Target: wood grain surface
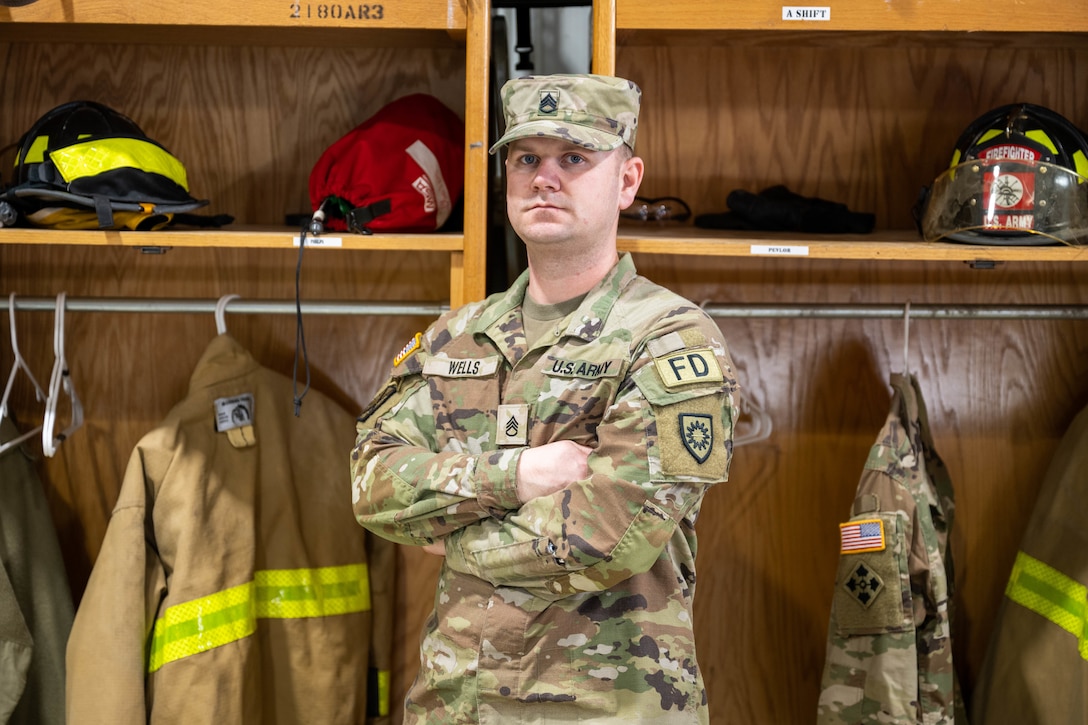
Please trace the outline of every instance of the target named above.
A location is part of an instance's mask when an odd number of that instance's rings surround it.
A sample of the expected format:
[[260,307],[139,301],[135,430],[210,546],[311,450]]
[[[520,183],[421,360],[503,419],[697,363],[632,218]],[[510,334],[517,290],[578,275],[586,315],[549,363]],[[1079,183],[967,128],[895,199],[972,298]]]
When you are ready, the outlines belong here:
[[[642,84],[646,104],[637,145],[648,166],[644,196],[681,195],[696,213],[722,211],[729,190],[783,183],[801,194],[822,196],[877,215],[879,230],[907,230],[916,193],[948,162],[956,136],[980,111],[1015,99],[1042,103],[1083,123],[1088,117],[1083,80],[1088,50],[1064,46],[740,46],[621,47],[617,70]],[[768,440],[737,449],[730,481],[709,492],[701,517],[696,630],[713,723],[810,723],[814,718],[837,555],[837,524],[846,517],[867,452],[887,414],[889,373],[903,369],[903,324],[892,320],[719,320],[739,370],[743,392],[768,411],[775,430]],[[212,200],[207,212],[235,214],[243,224],[282,225],[284,215],[305,210],[308,172],[322,149],[395,96],[410,90],[430,91],[460,113],[464,103],[463,57],[456,49],[214,45],[57,44],[0,42],[6,69],[0,82],[0,141],[11,144],[42,112],[63,101],[88,97],[124,110],[187,165],[193,194]],[[958,501],[953,543],[957,577],[955,652],[968,691],[977,674],[1011,562],[1050,456],[1069,422],[1088,403],[1086,322],[917,320],[910,325],[910,367],[922,385],[938,450],[950,469]],[[66,341],[72,375],[86,410],[85,426],[39,465],[77,600],[94,563],[132,446],[184,395],[193,366],[216,331],[211,314],[68,313]],[[957,261],[764,259],[637,254],[640,272],[700,303],[1087,304],[1088,270],[1084,264],[1018,261],[979,271]],[[293,300],[297,252],[290,250],[188,248],[150,256],[134,248],[40,244],[0,245],[0,294],[213,299],[233,292],[249,299]],[[430,320],[420,318],[314,316],[304,320],[314,386],[354,410],[362,409],[384,378],[393,354]],[[301,282],[306,299],[437,301],[449,299],[449,253],[314,249],[305,252]],[[418,668],[418,632],[431,607],[438,559],[404,549],[400,559],[393,700],[399,701]],[[229,329],[264,365],[291,374],[296,322],[291,315],[227,315]],[[19,345],[41,381],[52,363],[52,314],[18,312]],[[41,420],[41,406],[23,383],[13,393],[13,413],[26,426]],[[0,315],[0,373],[6,375],[11,357],[7,315]]]

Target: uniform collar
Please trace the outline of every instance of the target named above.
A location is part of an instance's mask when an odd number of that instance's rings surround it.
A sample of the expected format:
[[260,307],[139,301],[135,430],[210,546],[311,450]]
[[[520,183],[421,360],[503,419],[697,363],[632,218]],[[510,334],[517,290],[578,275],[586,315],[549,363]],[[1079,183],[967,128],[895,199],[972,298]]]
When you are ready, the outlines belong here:
[[[568,318],[569,323],[563,335],[577,337],[587,341],[595,340],[600,334],[604,324],[624,288],[636,277],[637,273],[631,254],[625,252],[604,278],[589,291],[579,307]],[[496,301],[482,312],[478,329],[488,335],[497,345],[504,346],[503,341],[509,339],[509,331],[516,320],[520,326],[520,307],[524,299],[528,285],[529,275],[526,269],[505,293],[501,293]]]

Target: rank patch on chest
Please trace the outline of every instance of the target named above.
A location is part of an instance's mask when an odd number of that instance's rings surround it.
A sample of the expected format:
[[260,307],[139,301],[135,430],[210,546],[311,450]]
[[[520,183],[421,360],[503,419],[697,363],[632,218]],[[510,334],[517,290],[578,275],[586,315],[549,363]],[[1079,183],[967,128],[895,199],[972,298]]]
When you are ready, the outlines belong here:
[[527,445],[529,406],[525,404],[506,404],[498,406],[496,445]]
[[685,448],[697,462],[701,464],[705,462],[713,448],[714,443],[713,436],[713,420],[710,415],[700,414],[680,414],[678,418],[680,429],[681,440]]
[[851,599],[865,608],[871,607],[877,596],[884,588],[884,583],[881,577],[870,567],[860,560],[843,582],[843,588]]
[[653,359],[662,382],[668,390],[695,383],[703,383],[722,382],[724,378],[718,360],[709,348],[699,348],[686,350]]

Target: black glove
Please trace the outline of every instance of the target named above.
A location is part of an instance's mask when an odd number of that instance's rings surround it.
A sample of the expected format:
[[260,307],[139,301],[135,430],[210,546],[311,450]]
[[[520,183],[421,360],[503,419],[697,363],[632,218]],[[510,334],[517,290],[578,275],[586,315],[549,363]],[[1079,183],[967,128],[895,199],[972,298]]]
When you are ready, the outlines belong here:
[[732,191],[727,198],[727,205],[731,211],[723,214],[706,214],[697,216],[694,223],[702,228],[801,232],[806,233],[841,233],[858,234],[871,233],[875,224],[875,214],[852,212],[843,204],[818,198],[802,197],[779,184],[755,194],[740,189]]

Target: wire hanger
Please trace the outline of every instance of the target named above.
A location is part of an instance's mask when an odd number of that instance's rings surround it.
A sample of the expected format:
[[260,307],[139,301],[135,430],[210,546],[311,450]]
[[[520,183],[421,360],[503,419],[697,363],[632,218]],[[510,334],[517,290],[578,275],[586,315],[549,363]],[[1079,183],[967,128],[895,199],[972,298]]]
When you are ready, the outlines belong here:
[[909,355],[909,338],[910,316],[910,302],[908,299],[904,306],[903,325],[903,373],[908,375],[910,374]]
[[223,296],[218,300],[215,311],[215,316],[217,331],[219,335],[225,334],[227,330],[225,319],[225,312],[227,304],[233,299],[237,299],[241,296],[237,294],[229,294]]
[[[65,355],[64,330],[64,317],[66,293],[62,292],[57,296],[54,331],[54,363],[50,380],[42,433],[43,451],[46,456],[52,457],[56,451],[56,447],[83,424],[83,409],[73,384]],[[69,426],[59,433],[54,435],[57,403],[62,390],[70,398],[71,422]]]
[[765,440],[770,437],[773,430],[773,423],[767,411],[753,401],[746,397],[741,397],[739,421],[746,420],[751,424],[740,436],[734,431],[733,444],[734,448]]
[[[23,358],[18,346],[15,316],[15,293],[10,293],[9,298],[9,314],[11,345],[14,357],[13,366],[0,402],[0,422],[8,416],[8,402],[18,372],[22,370],[30,380],[34,387],[37,401],[47,401],[47,395],[38,382]],[[11,440],[0,444],[0,454],[1,454],[38,434],[43,427],[39,425]]]
[[[773,424],[768,412],[747,397],[741,396],[737,423],[743,420],[751,424],[742,434],[738,435],[736,424],[734,428],[733,443],[734,448],[745,445],[765,440],[770,437],[773,430]],[[698,305],[705,310],[710,301],[705,299]]]

